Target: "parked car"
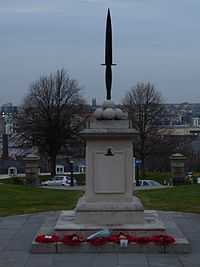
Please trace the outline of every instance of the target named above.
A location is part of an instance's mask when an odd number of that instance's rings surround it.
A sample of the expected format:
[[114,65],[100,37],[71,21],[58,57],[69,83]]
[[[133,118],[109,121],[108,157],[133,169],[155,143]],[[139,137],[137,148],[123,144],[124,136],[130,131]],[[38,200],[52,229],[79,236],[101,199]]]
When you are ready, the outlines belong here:
[[139,180],[139,186],[153,186],[151,187],[158,186],[162,186],[160,183],[154,180]]
[[[46,186],[70,186],[71,182],[71,178],[67,176],[56,176],[48,180],[41,183],[41,185]],[[73,179],[74,181],[74,185],[77,185],[77,182],[75,178]]]

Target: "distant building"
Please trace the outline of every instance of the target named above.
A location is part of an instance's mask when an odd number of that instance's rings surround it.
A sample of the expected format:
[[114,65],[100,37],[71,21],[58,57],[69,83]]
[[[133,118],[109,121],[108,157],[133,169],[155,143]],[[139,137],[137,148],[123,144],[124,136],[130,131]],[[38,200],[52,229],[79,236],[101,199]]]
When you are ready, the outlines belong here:
[[2,115],[7,114],[12,114],[16,113],[18,109],[17,106],[13,106],[12,103],[7,103],[3,105],[2,104],[0,111],[1,109],[1,113]]
[[191,119],[193,120],[192,121],[193,127],[200,127],[200,118],[199,117],[195,117]]
[[1,115],[0,117],[0,136],[5,133],[5,121],[3,117]]
[[20,160],[16,160],[8,159],[6,160],[0,159],[0,174],[10,174],[14,171],[13,175],[15,173],[24,173],[24,161]]
[[96,107],[97,106],[96,99],[97,98],[93,98],[92,101],[92,108]]
[[200,136],[200,128],[194,127],[189,127],[182,125],[178,126],[177,124],[177,126],[161,127],[159,131],[161,135],[166,136]]
[[0,115],[3,120],[4,120],[5,128],[5,133],[9,135],[12,135],[14,132],[14,125],[13,118],[14,114],[16,114],[18,110],[18,108],[17,106],[13,106],[12,103],[9,103],[2,105],[0,109]]

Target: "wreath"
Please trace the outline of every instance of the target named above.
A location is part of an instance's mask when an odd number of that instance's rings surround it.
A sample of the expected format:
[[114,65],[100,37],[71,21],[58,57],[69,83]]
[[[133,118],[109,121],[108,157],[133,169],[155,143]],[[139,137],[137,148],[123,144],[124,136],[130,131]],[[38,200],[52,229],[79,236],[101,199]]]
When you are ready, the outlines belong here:
[[71,234],[73,235],[64,235],[63,240],[62,238],[61,242],[66,245],[70,245],[73,246],[80,245],[80,243],[84,241],[84,239],[76,234]]
[[157,236],[152,236],[151,238],[153,243],[158,244],[156,245],[161,245],[165,246],[170,245],[174,243],[175,243],[175,238],[169,235],[155,235]]
[[149,237],[139,237],[126,234],[125,234],[121,232],[118,234],[112,234],[111,236],[107,237],[97,237],[93,239],[85,240],[83,237],[76,234],[67,235],[67,233],[61,240],[58,235],[55,234],[51,235],[46,235],[42,234],[38,235],[35,239],[36,242],[41,243],[54,243],[61,242],[66,245],[72,246],[79,245],[83,242],[87,242],[86,241],[90,244],[94,246],[102,246],[109,242],[112,243],[120,244],[122,239],[123,240],[127,240],[129,244],[130,243],[135,243],[143,245],[144,244],[153,243],[156,245],[168,246],[176,242],[175,238],[169,235],[165,234],[161,235],[157,235]]
[[41,234],[37,236],[35,240],[36,242],[41,243],[56,243],[60,241],[60,240],[59,236],[55,234],[51,235],[47,235]]

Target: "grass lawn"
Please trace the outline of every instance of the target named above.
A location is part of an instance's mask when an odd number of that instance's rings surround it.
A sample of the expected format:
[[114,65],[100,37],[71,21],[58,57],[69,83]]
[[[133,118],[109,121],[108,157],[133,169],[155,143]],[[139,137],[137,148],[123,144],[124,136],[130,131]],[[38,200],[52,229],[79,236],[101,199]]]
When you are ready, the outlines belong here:
[[79,191],[58,190],[52,189],[43,189],[26,186],[20,185],[0,184],[0,216],[14,215],[17,214],[31,213],[45,211],[50,211],[68,209],[72,209],[75,207],[77,200],[83,193]]
[[[78,199],[84,192],[63,190],[47,189],[43,189],[20,185],[0,184],[0,216],[13,215],[18,214],[31,213],[45,211],[61,210],[66,209],[73,209],[75,206]],[[200,213],[200,185],[188,185],[180,186],[172,188],[165,189],[147,190],[137,192],[137,196],[141,199],[144,205],[145,209],[165,210]]]
[[166,189],[160,190],[159,189],[151,190],[139,191],[135,194],[141,199],[145,209],[165,210],[172,211],[176,211],[187,212],[200,213],[200,185],[196,184],[192,184],[194,185],[184,185]]

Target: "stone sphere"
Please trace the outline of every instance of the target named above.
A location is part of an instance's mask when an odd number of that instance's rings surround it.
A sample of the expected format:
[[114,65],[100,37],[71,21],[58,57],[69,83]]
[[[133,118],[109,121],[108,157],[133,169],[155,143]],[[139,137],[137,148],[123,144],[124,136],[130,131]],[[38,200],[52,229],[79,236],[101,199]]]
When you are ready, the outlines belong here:
[[114,106],[114,102],[110,100],[106,100],[102,103],[104,104],[102,105],[104,109],[109,108],[113,108]]
[[113,109],[111,108],[106,108],[103,112],[103,119],[111,120],[114,119],[115,115],[115,113]]
[[101,119],[103,114],[103,109],[101,108],[97,108],[94,113],[95,118],[97,119]]
[[115,118],[118,119],[122,119],[123,117],[123,112],[120,108],[116,108],[115,111]]

